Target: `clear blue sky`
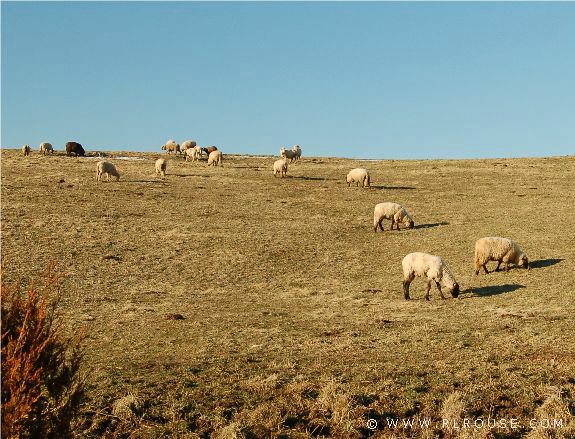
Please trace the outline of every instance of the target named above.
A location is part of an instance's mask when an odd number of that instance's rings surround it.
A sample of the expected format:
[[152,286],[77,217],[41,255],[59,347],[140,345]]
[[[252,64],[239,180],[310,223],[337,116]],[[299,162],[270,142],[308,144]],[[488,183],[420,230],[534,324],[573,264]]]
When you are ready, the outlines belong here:
[[166,140],[196,139],[200,145],[213,144],[230,153],[277,154],[279,147],[300,144],[305,155],[369,158],[447,158],[566,155],[575,153],[575,3],[304,3],[98,2],[20,3],[2,2],[2,99],[2,147],[19,147],[26,142],[36,148],[41,141],[48,141],[61,150],[67,140],[77,140],[88,149],[157,151]]

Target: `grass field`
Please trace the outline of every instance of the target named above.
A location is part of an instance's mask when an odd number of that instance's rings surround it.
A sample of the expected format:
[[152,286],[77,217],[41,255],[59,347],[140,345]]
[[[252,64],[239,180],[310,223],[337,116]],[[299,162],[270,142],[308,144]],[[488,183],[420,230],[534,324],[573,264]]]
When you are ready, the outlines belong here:
[[[154,176],[154,160],[161,154],[109,153],[123,176],[119,182],[95,182],[96,160],[34,154],[26,159],[13,150],[2,150],[2,255],[5,281],[37,279],[53,259],[63,279],[62,317],[69,332],[87,328],[85,371],[88,375],[88,398],[79,435],[121,437],[433,437],[518,438],[575,437],[575,158],[377,161],[306,157],[290,166],[287,179],[273,178],[271,169],[274,158],[224,155],[224,168],[207,168],[205,161],[193,164],[170,156],[166,180]],[[463,291],[458,299],[440,300],[435,288],[430,301],[424,300],[424,283],[419,278],[411,286],[412,301],[403,300],[401,259],[413,250],[439,254],[447,261]],[[528,254],[533,269],[473,275],[474,240],[484,236],[507,236],[517,241]],[[417,227],[399,231],[372,232],[373,205],[385,201],[400,202],[411,211]],[[348,188],[344,176],[353,167],[370,169],[373,189]],[[430,420],[430,426],[387,426],[394,420]],[[472,424],[479,418],[496,420],[498,425]],[[138,158],[142,160],[120,160],[117,156]]]

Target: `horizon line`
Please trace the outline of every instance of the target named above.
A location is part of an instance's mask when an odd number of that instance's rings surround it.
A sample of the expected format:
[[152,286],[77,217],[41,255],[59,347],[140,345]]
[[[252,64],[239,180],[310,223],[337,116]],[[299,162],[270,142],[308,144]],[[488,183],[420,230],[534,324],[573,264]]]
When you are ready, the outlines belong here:
[[[390,157],[386,158],[369,158],[342,156],[338,156],[306,155],[301,157],[310,158],[324,158],[341,159],[365,161],[389,161],[430,160],[454,160],[458,161],[469,160],[490,160],[513,159],[546,159],[569,158],[575,158],[575,154],[566,154],[564,155],[519,156],[487,156],[465,157],[445,157],[441,156],[433,157],[414,157],[394,158]],[[123,149],[91,149],[86,152],[89,157],[95,157],[88,154],[93,153],[114,153],[118,154],[122,153],[139,154],[156,154],[168,156],[173,156],[162,150],[157,151],[147,151]],[[221,152],[227,155],[234,156],[261,157],[279,157],[278,154],[247,153],[235,152],[227,153],[223,151]],[[8,148],[0,146],[0,151],[5,150],[20,151],[22,147],[10,147]],[[65,150],[55,150],[55,152],[65,152]],[[36,147],[32,152],[39,153]],[[182,154],[174,153],[175,158]]]

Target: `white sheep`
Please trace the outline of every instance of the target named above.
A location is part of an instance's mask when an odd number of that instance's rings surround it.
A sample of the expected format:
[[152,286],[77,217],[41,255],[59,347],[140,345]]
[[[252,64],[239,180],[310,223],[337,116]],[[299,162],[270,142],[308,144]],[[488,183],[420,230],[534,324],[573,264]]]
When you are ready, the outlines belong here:
[[197,145],[196,141],[192,140],[185,140],[181,145],[181,151],[184,152],[187,150],[187,149],[196,147]]
[[46,142],[42,142],[39,146],[39,152],[42,154],[52,153],[54,152],[53,147],[50,143]]
[[288,150],[285,148],[281,148],[280,151],[280,156],[286,159],[289,159],[291,163],[295,158],[296,154],[293,150]]
[[292,147],[292,151],[293,151],[295,155],[294,158],[296,161],[301,159],[301,151],[302,153],[301,147],[298,145],[294,145],[296,146]]
[[198,160],[201,156],[201,148],[196,146],[197,147],[190,147],[184,150],[185,158],[186,162],[187,161],[189,157],[192,161],[192,162]]
[[221,151],[217,150],[210,152],[210,153],[208,157],[208,166],[217,166],[219,165],[223,167],[223,156]]
[[348,188],[352,183],[356,183],[356,186],[359,186],[360,183],[364,187],[370,187],[370,176],[367,170],[362,168],[355,168],[350,171],[347,175],[346,180],[348,184]]
[[21,150],[23,155],[26,156],[30,155],[31,149],[32,148],[28,145],[26,144],[22,146]]
[[161,149],[166,151],[168,153],[174,152],[177,153],[181,152],[180,145],[175,142],[175,141],[171,139],[167,141],[165,145],[163,145]]
[[498,265],[494,271],[498,271],[502,262],[505,264],[505,270],[509,272],[509,264],[512,263],[520,267],[529,269],[528,257],[519,246],[518,244],[510,239],[501,237],[485,237],[476,241],[475,246],[475,274],[478,275],[481,267],[483,267],[485,274],[489,273],[486,266],[487,262],[492,261],[497,261]]
[[273,165],[273,171],[274,177],[277,177],[277,174],[280,174],[280,178],[281,177],[287,176],[288,167],[288,163],[287,159],[283,158],[285,159],[280,159],[275,161]]
[[160,176],[163,178],[166,176],[167,162],[164,158],[160,158],[156,160],[155,164],[155,168],[156,174],[162,175]]
[[408,211],[401,204],[390,202],[384,202],[376,205],[374,209],[374,218],[373,222],[374,228],[374,232],[377,232],[378,226],[382,231],[384,230],[383,223],[383,219],[391,219],[391,231],[395,223],[398,231],[400,229],[398,224],[402,221],[407,228],[414,228],[414,222]]
[[112,163],[105,161],[99,161],[97,164],[97,175],[96,177],[98,182],[101,181],[103,174],[107,174],[107,181],[110,181],[110,176],[116,177],[116,181],[119,181],[120,177],[120,174],[116,168]]
[[450,291],[452,296],[455,298],[459,296],[459,286],[447,265],[441,257],[421,252],[415,252],[405,256],[402,261],[402,265],[404,277],[403,286],[404,296],[406,300],[410,300],[409,291],[409,286],[416,276],[423,277],[427,277],[426,294],[425,299],[429,300],[431,281],[435,282],[440,294],[441,298],[445,300],[441,288],[441,284]]

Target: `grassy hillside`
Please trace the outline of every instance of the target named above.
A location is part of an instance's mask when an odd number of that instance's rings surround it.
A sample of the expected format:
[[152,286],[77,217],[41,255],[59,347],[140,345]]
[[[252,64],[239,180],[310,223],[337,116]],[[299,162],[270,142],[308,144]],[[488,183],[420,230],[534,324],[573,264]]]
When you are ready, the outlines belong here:
[[[154,176],[155,154],[113,153],[142,160],[111,159],[123,175],[120,182],[96,183],[95,160],[33,154],[25,159],[13,150],[2,150],[2,254],[5,281],[35,277],[54,259],[64,278],[63,314],[69,331],[87,327],[86,360],[90,393],[81,435],[185,436],[250,437],[525,437],[575,437],[575,290],[575,158],[411,161],[365,161],[330,158],[305,158],[290,166],[287,179],[272,177],[272,157],[224,156],[224,168],[208,168],[205,162],[192,164],[171,156],[165,181]],[[412,301],[403,300],[401,259],[413,250],[442,255],[463,289],[459,299],[440,300],[435,288],[430,301],[424,300],[424,282],[418,278],[411,286]],[[475,276],[473,272],[473,242],[483,236],[507,236],[517,241],[528,254],[533,268]],[[416,221],[415,229],[398,231],[372,232],[373,205],[385,201],[397,201],[408,208]],[[346,186],[345,176],[351,167],[368,167],[373,181],[372,190]],[[518,418],[518,427],[505,426],[452,429],[478,417],[502,420]],[[387,427],[388,420],[431,420],[429,427]],[[531,419],[562,419],[562,427],[530,429]],[[130,410],[120,410],[130,394],[135,402]],[[379,423],[368,429],[368,418]]]

